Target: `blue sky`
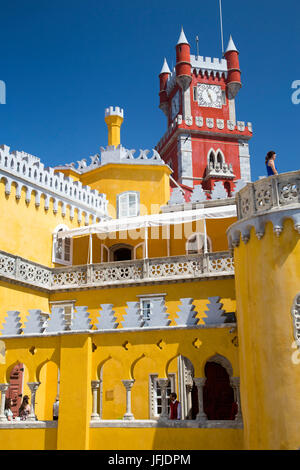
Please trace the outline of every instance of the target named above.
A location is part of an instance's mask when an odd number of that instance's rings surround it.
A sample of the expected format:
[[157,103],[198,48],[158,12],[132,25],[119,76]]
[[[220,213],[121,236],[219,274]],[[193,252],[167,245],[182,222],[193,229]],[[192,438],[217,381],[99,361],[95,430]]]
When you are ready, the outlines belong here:
[[[107,146],[107,130],[104,120],[104,109],[111,105],[124,107],[125,117],[121,135],[122,144],[128,148],[142,149],[154,147],[166,130],[166,119],[158,107],[158,77],[165,55],[170,67],[175,65],[175,48],[182,24],[191,46],[191,54],[196,52],[195,37],[199,36],[199,55],[221,57],[221,48],[218,0],[191,2],[175,0],[157,1],[117,0],[113,2],[90,0],[33,0],[8,2],[1,0],[0,52],[1,59],[0,78],[6,85],[6,105],[0,105],[0,144],[9,145],[12,150],[23,150],[39,157],[47,167],[79,160],[98,153],[100,146]],[[249,2],[234,0],[223,0],[224,41],[226,46],[231,33],[239,50],[243,87],[236,100],[238,121],[252,121],[255,133],[250,143],[253,181],[265,174],[264,157],[268,150],[273,149],[279,154],[276,163],[280,172],[299,170],[299,140],[300,106],[292,103],[292,82],[300,79],[300,1],[275,2],[270,0],[253,0]]]

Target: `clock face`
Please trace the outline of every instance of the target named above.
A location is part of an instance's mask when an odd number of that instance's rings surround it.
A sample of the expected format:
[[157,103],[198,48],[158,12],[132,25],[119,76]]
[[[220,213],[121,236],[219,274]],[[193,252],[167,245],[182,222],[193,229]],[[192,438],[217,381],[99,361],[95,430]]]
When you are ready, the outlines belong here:
[[179,91],[177,91],[177,92],[173,98],[172,100],[171,111],[171,119],[173,120],[179,112],[180,108],[180,100]]
[[197,88],[198,96],[198,105],[202,107],[222,108],[222,91],[221,86],[215,85],[202,84],[198,84]]

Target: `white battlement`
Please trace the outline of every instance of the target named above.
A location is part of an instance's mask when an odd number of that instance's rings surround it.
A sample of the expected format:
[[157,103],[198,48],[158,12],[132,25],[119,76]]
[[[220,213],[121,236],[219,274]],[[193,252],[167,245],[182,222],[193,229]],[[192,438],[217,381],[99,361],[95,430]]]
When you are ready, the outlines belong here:
[[116,147],[114,146],[100,147],[101,155],[97,155],[90,157],[91,163],[87,164],[87,158],[77,162],[78,164],[77,169],[75,163],[66,164],[59,167],[60,169],[67,168],[71,168],[81,174],[110,163],[135,164],[161,165],[165,165],[165,163],[155,149],[152,150],[152,155],[148,157],[149,151],[140,149],[140,154],[136,157],[134,155],[136,151],[135,149],[126,149],[121,144]]
[[222,72],[227,72],[228,70],[227,65],[227,61],[224,59],[215,58],[199,56],[197,57],[193,55],[190,56],[191,62],[192,69],[193,68],[197,68],[210,70],[214,70]]
[[122,108],[115,106],[117,107],[110,106],[110,107],[105,109],[105,116],[116,115],[121,117],[124,118],[124,110]]
[[225,129],[231,133],[238,132],[238,133],[245,132],[253,133],[253,128],[251,122],[246,123],[238,120],[236,124],[233,121],[229,120],[226,121],[222,119],[207,118],[205,119],[201,116],[196,116],[193,120],[193,116],[187,116],[185,120],[184,120],[182,115],[177,115],[173,122],[171,124],[166,132],[155,147],[159,151],[169,138],[176,128],[180,125],[192,126],[195,123],[198,129],[207,132],[208,128],[211,132],[214,128],[217,131],[221,131]]
[[35,194],[35,204],[39,207],[41,195],[45,195],[45,208],[49,208],[49,199],[53,198],[53,210],[57,212],[58,203],[62,202],[62,209],[64,212],[67,205],[71,208],[71,215],[77,208],[80,219],[83,212],[86,216],[92,215],[94,219],[102,217],[107,215],[107,206],[108,202],[105,194],[101,194],[97,190],[93,190],[88,186],[83,186],[81,182],[76,181],[60,172],[55,172],[55,169],[50,167],[44,169],[44,164],[40,162],[40,159],[24,152],[15,151],[10,153],[10,147],[3,145],[0,148],[0,179],[4,179],[6,183],[5,190],[6,194],[10,195],[12,183],[16,183],[16,198],[20,199],[22,187],[26,189],[26,202],[30,202],[33,191]]

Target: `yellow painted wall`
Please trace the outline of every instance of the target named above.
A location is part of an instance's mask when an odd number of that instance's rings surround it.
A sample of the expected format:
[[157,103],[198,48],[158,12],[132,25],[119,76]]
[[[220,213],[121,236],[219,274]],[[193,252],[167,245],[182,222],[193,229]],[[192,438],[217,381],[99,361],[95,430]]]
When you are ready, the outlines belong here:
[[44,198],[42,195],[39,208],[35,206],[35,195],[33,194],[29,203],[25,202],[26,190],[22,188],[21,197],[18,201],[15,196],[16,192],[15,185],[12,184],[11,192],[9,196],[5,195],[5,184],[2,180],[0,183],[0,204],[3,215],[0,230],[0,249],[2,250],[46,266],[53,266],[52,259],[52,234],[57,226],[61,224],[65,224],[70,228],[76,228],[84,224],[84,220],[79,224],[77,218],[77,210],[75,210],[73,222],[71,221],[69,208],[67,206],[65,218],[62,216],[60,204],[56,214],[53,213],[53,201],[50,199],[49,209],[45,211],[44,202]]
[[[53,382],[58,365],[60,372],[60,407],[57,434],[57,449],[115,449],[117,444],[119,449],[151,449],[174,448],[179,449],[206,448],[231,449],[242,448],[242,430],[213,429],[140,429],[140,431],[124,429],[90,429],[90,419],[92,408],[91,380],[98,379],[102,374],[103,384],[103,419],[121,419],[126,411],[126,395],[122,380],[134,378],[135,382],[132,388],[132,410],[136,419],[149,419],[149,374],[155,373],[162,377],[173,371],[176,357],[181,354],[190,359],[194,366],[196,377],[203,377],[205,362],[217,353],[227,358],[233,366],[233,376],[239,376],[238,357],[237,349],[232,342],[232,335],[228,327],[223,328],[150,330],[137,333],[124,331],[103,333],[77,334],[67,333],[58,336],[5,339],[6,349],[6,363],[0,365],[0,375],[1,383],[7,382],[11,368],[19,361],[24,363],[27,372],[26,381],[41,381],[36,398],[37,404],[36,413],[41,420],[42,408],[50,410],[53,404],[54,391]],[[13,448],[13,436],[17,436],[20,441],[17,448],[43,448],[41,443],[42,435],[47,439],[44,448],[54,448],[55,430],[37,430],[37,442],[32,442],[34,434],[11,429],[0,431],[1,435],[10,437],[6,440],[0,439],[0,449]],[[49,367],[47,373],[52,374],[52,381],[48,380],[45,367]],[[111,442],[112,433],[116,433],[116,438]],[[197,441],[198,436],[202,436],[201,442]],[[174,440],[170,440],[170,435],[174,436]],[[220,439],[213,439],[217,434]],[[33,355],[32,346],[36,349]]]
[[88,309],[92,323],[96,323],[100,310],[100,304],[113,304],[113,308],[118,322],[122,321],[123,317],[126,313],[127,302],[138,301],[139,299],[138,295],[146,296],[150,294],[167,294],[165,298],[167,312],[172,320],[176,320],[176,312],[179,310],[180,298],[194,298],[195,309],[198,313],[197,317],[201,319],[206,316],[205,312],[209,302],[207,297],[220,296],[223,304],[223,309],[229,312],[235,312],[235,292],[233,279],[225,279],[223,280],[205,280],[183,283],[176,283],[160,284],[126,287],[119,287],[117,296],[115,289],[107,288],[76,291],[74,292],[56,293],[50,295],[50,301],[72,300],[76,300],[75,306],[88,306]]
[[[90,450],[128,450],[128,443],[132,443],[130,449],[139,450],[196,450],[243,450],[243,429],[176,429],[164,428],[160,429],[150,428],[136,428],[132,429],[128,428],[98,428],[90,430]],[[157,468],[160,464],[159,461],[153,468]]]
[[82,175],[81,179],[81,183],[106,194],[109,202],[109,213],[112,217],[116,218],[116,213],[117,195],[126,191],[139,191],[140,195],[141,215],[159,212],[160,206],[166,204],[170,198],[170,189],[169,176],[171,171],[167,166],[122,164],[108,164]]
[[279,238],[274,234],[272,224],[267,222],[265,234],[262,239],[258,241],[253,228],[248,244],[241,242],[239,247],[235,249],[235,262],[240,365],[242,406],[245,430],[245,447],[249,449],[298,449],[300,445],[299,423],[300,419],[300,364],[292,360],[295,351],[291,310],[293,302],[300,289],[300,240],[291,220],[284,222],[284,228]]

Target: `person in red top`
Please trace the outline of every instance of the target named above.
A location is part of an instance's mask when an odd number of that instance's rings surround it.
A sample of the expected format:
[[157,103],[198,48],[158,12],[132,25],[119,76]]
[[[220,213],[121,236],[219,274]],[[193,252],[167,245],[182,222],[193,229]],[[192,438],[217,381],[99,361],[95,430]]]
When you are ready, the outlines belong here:
[[171,393],[170,396],[170,412],[169,419],[174,420],[180,420],[181,418],[181,405],[179,401],[177,399],[177,394],[175,393]]

